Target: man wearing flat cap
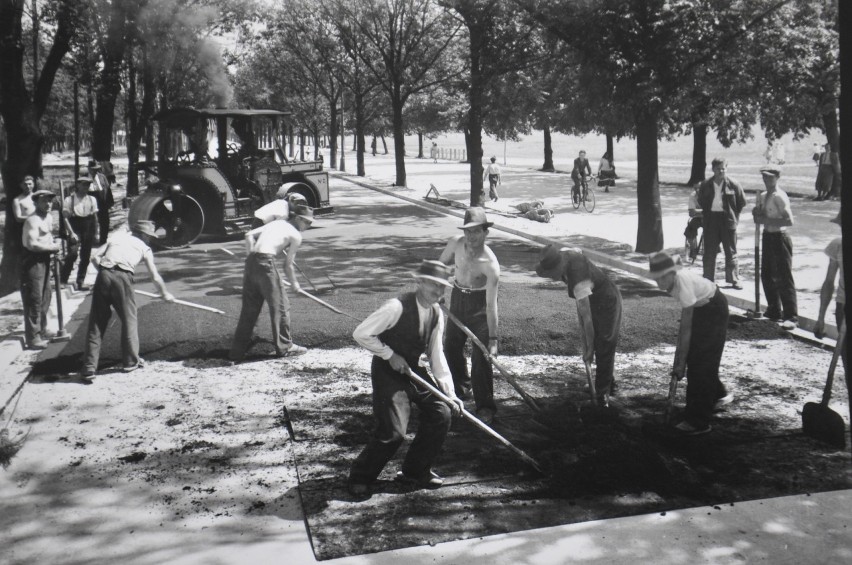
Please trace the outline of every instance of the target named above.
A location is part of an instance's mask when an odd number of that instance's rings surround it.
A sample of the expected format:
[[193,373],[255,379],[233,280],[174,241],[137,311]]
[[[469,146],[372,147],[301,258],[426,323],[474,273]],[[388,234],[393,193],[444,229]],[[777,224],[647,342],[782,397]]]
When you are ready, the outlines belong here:
[[119,231],[103,246],[94,253],[91,262],[99,270],[93,289],[81,376],[92,377],[97,371],[102,340],[112,314],[111,309],[115,310],[121,322],[122,371],[131,372],[145,365],[139,354],[139,343],[137,317],[137,307],[133,288],[136,268],[140,262],[144,261],[151,278],[160,291],[162,300],[173,303],[174,297],[168,290],[154,263],[153,253],[148,243],[156,234],[153,222],[144,219],[130,226],[130,232]]
[[[354,340],[373,354],[371,369],[373,413],[377,424],[368,444],[352,464],[348,484],[349,491],[356,496],[368,495],[369,488],[404,441],[413,402],[420,410],[420,424],[416,435],[408,450],[397,478],[424,488],[439,488],[444,480],[431,469],[439,453],[451,425],[451,412],[459,414],[464,403],[457,398],[444,354],[442,343],[444,316],[437,303],[449,286],[449,268],[440,261],[422,261],[414,275],[417,282],[416,290],[388,301],[361,323],[353,333]],[[456,403],[451,407],[406,377],[409,371],[432,383]],[[420,356],[427,353],[434,380],[420,364]]]
[[285,272],[294,291],[298,292],[300,288],[294,269],[295,256],[302,242],[302,232],[310,228],[314,217],[312,208],[304,205],[296,205],[289,220],[277,219],[250,231],[245,236],[247,255],[244,271],[241,312],[228,358],[236,363],[242,361],[251,344],[254,328],[263,305],[267,303],[271,319],[273,343],[278,357],[289,357],[307,353],[307,348],[293,343],[290,328],[290,304],[282,285],[281,275],[276,262],[279,254],[285,254]]
[[37,190],[31,194],[36,210],[24,221],[22,237],[21,276],[21,291],[24,314],[26,346],[31,349],[43,349],[48,345],[47,336],[47,316],[51,301],[50,269],[52,256],[60,250],[60,244],[53,236],[53,225],[50,211],[55,194],[48,190]]
[[582,356],[584,364],[590,370],[592,361],[596,360],[594,390],[598,406],[608,406],[608,397],[615,391],[614,362],[622,317],[622,299],[619,289],[602,270],[595,265],[578,250],[565,248],[561,249],[551,244],[541,251],[539,264],[536,268],[537,275],[566,283],[570,297],[576,300],[582,345]]
[[98,206],[97,216],[98,220],[99,244],[101,245],[106,244],[110,228],[110,210],[114,203],[114,199],[110,183],[103,171],[101,165],[95,160],[88,161],[88,170],[91,181],[89,188],[90,192],[96,199]]
[[79,255],[80,261],[77,272],[76,285],[77,290],[88,290],[84,285],[84,281],[89,265],[97,229],[97,221],[98,205],[96,199],[89,193],[90,179],[86,177],[81,177],[76,181],[75,192],[64,198],[62,219],[64,223],[68,239],[68,251],[62,265],[60,278],[63,285],[68,282],[75,262]]
[[737,182],[727,176],[727,161],[723,158],[714,158],[712,162],[713,177],[701,183],[698,189],[698,202],[702,212],[702,225],[704,232],[704,254],[703,261],[704,277],[715,282],[716,260],[720,243],[725,256],[725,281],[736,289],[742,289],[739,279],[737,249],[737,228],[741,211],[747,205],[743,189]]
[[792,272],[792,258],[793,252],[792,241],[786,229],[793,225],[793,216],[788,195],[778,186],[782,168],[777,165],[766,165],[761,171],[766,191],[758,194],[757,202],[752,212],[755,223],[763,225],[761,268],[761,278],[767,302],[765,317],[775,321],[782,321],[782,328],[790,330],[795,329],[798,323],[796,290]]
[[674,433],[685,436],[701,435],[711,431],[710,421],[715,410],[721,409],[733,400],[733,395],[729,394],[719,378],[719,369],[726,340],[728,317],[728,304],[725,296],[714,283],[693,272],[682,270],[679,256],[672,256],[664,252],[658,252],[650,257],[650,277],[656,281],[659,288],[671,294],[679,303],[682,308],[672,376],[680,380],[687,377],[686,405],[683,419],[674,426]]
[[[498,285],[500,273],[500,265],[495,255],[485,243],[489,227],[494,224],[488,221],[484,209],[480,207],[470,207],[465,214],[464,223],[459,229],[463,230],[463,234],[451,238],[440,257],[440,261],[455,268],[450,310],[482,343],[487,344],[490,355],[498,355]],[[496,406],[493,394],[493,372],[490,362],[479,348],[473,347],[471,357],[471,369],[469,374],[464,352],[467,335],[456,325],[452,324],[447,327],[444,344],[447,359],[455,386],[456,395],[464,400],[473,391],[477,415],[485,424],[490,424],[496,412]]]

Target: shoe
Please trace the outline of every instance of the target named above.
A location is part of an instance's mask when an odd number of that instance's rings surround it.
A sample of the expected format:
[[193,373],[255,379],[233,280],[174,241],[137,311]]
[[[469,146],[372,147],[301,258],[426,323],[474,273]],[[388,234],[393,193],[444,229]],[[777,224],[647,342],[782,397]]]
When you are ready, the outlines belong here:
[[38,337],[27,344],[27,349],[38,350],[42,350],[48,347],[49,343],[48,341],[41,338],[42,337]]
[[731,283],[731,288],[735,290],[742,290],[743,288],[743,286],[738,282],[735,282]]
[[764,317],[770,320],[775,321],[779,321],[781,318],[781,314],[776,311],[772,310],[766,310],[764,313]]
[[91,287],[82,282],[78,282],[76,285],[76,289],[78,292],[82,292],[90,290]]
[[433,471],[430,470],[426,476],[420,478],[412,477],[403,473],[402,471],[398,472],[395,479],[400,482],[417,485],[421,488],[434,489],[440,488],[444,483],[444,479],[438,475]]
[[694,426],[685,420],[673,427],[679,433],[677,434],[684,436],[693,436],[702,435],[708,433],[713,430],[709,424],[702,426]]
[[494,419],[495,411],[491,409],[487,408],[482,408],[476,412],[477,418],[483,423],[487,425],[491,425]]
[[289,348],[285,351],[277,353],[276,356],[280,358],[287,357],[291,357],[301,355],[307,353],[307,348],[292,343]]
[[79,372],[80,376],[84,378],[89,378],[95,376],[96,372],[94,370],[84,369]]
[[721,397],[717,399],[714,405],[714,410],[716,411],[723,410],[725,406],[729,405],[733,401],[734,397],[733,393],[727,392]]
[[133,372],[137,369],[145,367],[145,363],[143,359],[139,358],[136,364],[132,366],[122,368],[122,372],[127,373]]
[[789,319],[785,320],[781,323],[781,328],[785,330],[791,331],[797,328],[798,327],[797,320]]
[[347,486],[347,491],[352,495],[358,497],[363,497],[369,494],[369,485],[364,483],[360,483],[348,481]]

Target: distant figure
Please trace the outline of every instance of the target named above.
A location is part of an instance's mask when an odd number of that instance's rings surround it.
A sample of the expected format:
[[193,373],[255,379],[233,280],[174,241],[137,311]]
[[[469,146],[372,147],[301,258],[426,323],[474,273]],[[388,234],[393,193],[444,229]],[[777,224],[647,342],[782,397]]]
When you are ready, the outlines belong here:
[[605,186],[605,192],[609,192],[609,186],[615,186],[615,180],[616,174],[613,162],[609,152],[605,152],[600,160],[598,170],[598,186]]
[[704,241],[705,245],[703,262],[704,270],[704,277],[711,281],[715,281],[716,259],[720,242],[725,255],[725,280],[735,289],[741,289],[738,272],[737,241],[737,229],[740,213],[747,203],[741,185],[726,175],[727,161],[723,158],[716,158],[711,162],[714,176],[699,185],[699,204],[703,214]]
[[816,162],[818,169],[815,184],[815,188],[817,193],[815,200],[820,201],[828,199],[831,193],[834,176],[834,170],[831,159],[831,149],[830,144],[826,143],[823,151],[815,153],[813,158]]
[[793,217],[789,199],[786,193],[778,187],[781,170],[779,166],[769,164],[760,169],[767,192],[760,193],[752,213],[756,224],[764,225],[762,241],[763,245],[763,252],[761,260],[761,277],[767,302],[767,307],[764,315],[775,322],[783,319],[782,328],[790,330],[797,328],[797,300],[795,284],[792,273],[792,255],[793,251],[791,238],[786,232],[786,228],[793,225]]
[[430,151],[430,156],[433,160],[433,163],[437,163],[437,160],[439,156],[439,150],[438,146],[436,142],[433,142]]
[[19,223],[24,223],[26,219],[34,213],[36,208],[32,197],[35,187],[35,180],[31,175],[26,175],[21,184],[22,193],[13,199],[13,212],[16,219]]
[[371,144],[372,156],[376,156],[377,152],[377,140],[375,136],[373,136]]
[[586,152],[581,150],[578,157],[574,161],[571,176],[573,181],[572,196],[575,202],[579,200],[580,190],[580,180],[581,176],[586,176],[586,171],[590,177],[592,172],[588,159],[586,157]]
[[110,228],[110,210],[114,203],[114,199],[110,184],[105,174],[103,174],[101,165],[97,161],[91,160],[88,163],[89,176],[91,179],[91,183],[89,187],[90,192],[94,197],[98,205],[98,210],[97,214],[98,220],[99,244],[104,245],[107,241]]
[[483,175],[483,180],[488,179],[489,183],[489,197],[491,200],[496,202],[499,198],[496,186],[501,183],[501,170],[499,166],[496,162],[496,157],[492,156],[490,160],[491,162],[486,168]]
[[698,237],[698,230],[703,227],[703,214],[699,202],[700,184],[695,186],[690,195],[688,201],[688,210],[689,220],[684,232],[684,235],[687,240],[688,251],[690,259],[694,262],[699,250]]

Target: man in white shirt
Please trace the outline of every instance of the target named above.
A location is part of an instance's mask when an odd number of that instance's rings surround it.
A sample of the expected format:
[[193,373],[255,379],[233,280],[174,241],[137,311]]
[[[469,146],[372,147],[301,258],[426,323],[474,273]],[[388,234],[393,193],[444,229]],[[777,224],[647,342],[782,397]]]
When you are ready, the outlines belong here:
[[[416,403],[420,410],[420,425],[414,440],[409,448],[397,478],[424,488],[439,488],[444,481],[432,469],[432,465],[439,454],[451,424],[451,412],[459,414],[464,403],[456,397],[453,383],[443,351],[442,337],[445,321],[437,302],[449,285],[449,267],[438,261],[423,261],[414,275],[417,281],[416,291],[388,301],[359,325],[353,333],[354,340],[373,354],[371,369],[373,392],[373,411],[377,424],[371,440],[352,464],[348,487],[351,494],[361,496],[369,494],[369,485],[373,483],[404,440],[411,411],[410,403]],[[410,371],[431,382],[456,403],[451,408],[427,390],[420,388],[405,375]],[[430,377],[418,360],[427,352],[434,379]]]
[[790,330],[797,328],[797,298],[795,284],[792,272],[792,241],[786,230],[793,225],[793,216],[788,195],[778,187],[781,170],[779,165],[767,165],[761,169],[766,191],[758,195],[758,199],[752,212],[755,223],[764,225],[762,238],[763,250],[761,261],[761,278],[767,302],[765,316],[774,321],[782,320],[782,328]]
[[25,323],[25,334],[26,346],[31,349],[44,349],[48,344],[46,337],[47,316],[51,300],[50,268],[52,256],[60,250],[60,244],[53,236],[53,225],[50,209],[55,195],[49,190],[37,190],[31,195],[36,209],[24,222],[22,237],[21,278],[21,291]]
[[483,180],[488,179],[489,183],[489,196],[492,201],[497,201],[499,197],[497,191],[497,185],[501,183],[501,170],[499,166],[496,162],[496,157],[492,156],[490,159],[491,163],[486,168],[483,175]]
[[77,273],[76,286],[77,290],[87,290],[84,281],[89,264],[97,230],[97,219],[98,205],[96,200],[88,191],[92,180],[86,177],[82,177],[77,180],[74,193],[65,197],[63,204],[63,218],[68,239],[68,250],[62,265],[60,279],[63,284],[67,284],[75,262],[79,254],[80,261]]
[[659,288],[671,294],[682,307],[678,337],[672,373],[673,378],[680,380],[687,377],[686,405],[683,419],[674,426],[674,432],[685,436],[700,435],[711,431],[710,420],[714,411],[730,403],[734,396],[729,394],[719,378],[719,368],[726,340],[728,317],[728,305],[725,296],[714,283],[694,273],[682,270],[679,256],[672,257],[663,251],[650,256],[650,276],[656,281]]
[[110,228],[110,210],[114,203],[114,197],[111,189],[111,185],[105,174],[102,171],[101,165],[96,161],[90,160],[88,164],[89,176],[91,180],[90,188],[90,192],[95,198],[98,204],[98,210],[97,215],[98,221],[99,245],[106,244]]
[[276,263],[278,253],[285,254],[285,272],[294,291],[298,292],[300,288],[294,269],[295,256],[302,242],[302,232],[308,229],[313,221],[313,211],[309,206],[295,206],[290,220],[276,220],[248,232],[245,237],[247,253],[243,282],[242,306],[229,357],[231,361],[238,362],[242,361],[251,344],[253,331],[264,302],[268,304],[271,320],[273,341],[277,357],[289,357],[306,353],[306,348],[293,343],[290,331],[290,304],[282,285],[282,279]]

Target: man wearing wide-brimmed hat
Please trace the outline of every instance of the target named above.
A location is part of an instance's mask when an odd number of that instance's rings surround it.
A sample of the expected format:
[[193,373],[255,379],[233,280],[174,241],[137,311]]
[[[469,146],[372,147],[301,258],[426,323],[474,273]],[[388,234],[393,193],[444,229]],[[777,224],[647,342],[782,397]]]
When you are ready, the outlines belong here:
[[767,302],[765,316],[771,320],[782,321],[782,328],[791,330],[797,327],[798,319],[796,288],[792,272],[792,258],[793,252],[792,241],[786,230],[793,225],[793,216],[789,198],[785,192],[778,186],[781,173],[781,165],[767,165],[760,169],[766,191],[758,194],[757,202],[752,212],[755,224],[763,224],[761,270],[761,278]]
[[585,364],[590,367],[593,360],[596,360],[595,385],[596,401],[601,406],[608,406],[608,396],[613,395],[615,391],[614,368],[615,353],[618,341],[622,317],[622,298],[619,289],[602,270],[595,265],[577,249],[560,248],[549,244],[541,252],[535,274],[567,284],[569,296],[576,300],[582,347],[582,357]]
[[229,357],[232,361],[241,362],[251,344],[254,328],[263,305],[266,301],[270,313],[272,328],[272,337],[277,357],[288,357],[307,353],[307,348],[293,343],[290,328],[290,304],[282,285],[281,275],[276,262],[279,254],[285,254],[285,272],[294,291],[298,292],[300,288],[294,269],[295,258],[302,241],[301,233],[310,227],[314,218],[313,209],[304,205],[298,205],[293,208],[290,220],[274,220],[247,233],[245,237],[247,253],[243,282],[241,314],[235,332]]
[[[498,355],[498,285],[500,273],[500,265],[495,255],[485,243],[489,227],[494,224],[488,220],[482,207],[471,207],[466,211],[463,225],[459,229],[463,230],[464,234],[452,237],[440,257],[440,262],[455,266],[454,281],[451,299],[450,311],[487,346],[491,355]],[[478,417],[486,424],[490,424],[497,410],[493,395],[493,371],[490,363],[479,348],[473,347],[471,357],[471,370],[469,375],[464,352],[467,335],[456,325],[451,324],[447,328],[444,345],[457,396],[463,399],[469,395],[472,389]]]
[[65,197],[62,207],[63,211],[62,219],[65,223],[65,227],[68,240],[68,251],[62,265],[60,280],[63,284],[67,283],[78,255],[80,259],[77,273],[76,284],[77,290],[88,290],[84,285],[84,281],[89,265],[97,229],[97,219],[98,205],[94,196],[88,193],[91,180],[87,177],[79,177],[75,186],[75,192]]
[[55,194],[48,190],[37,190],[31,194],[35,208],[34,212],[27,217],[23,225],[21,267],[21,291],[25,323],[25,338],[27,347],[33,349],[44,349],[47,345],[47,316],[51,300],[50,268],[52,256],[60,250],[60,244],[53,236],[53,225],[50,211]]
[[[460,413],[463,403],[456,396],[442,346],[444,316],[437,304],[449,284],[449,268],[440,261],[422,261],[413,275],[418,283],[415,290],[388,301],[361,323],[353,333],[354,340],[373,354],[371,373],[373,392],[373,411],[377,424],[369,443],[352,464],[349,479],[349,490],[353,495],[362,496],[369,494],[369,485],[373,483],[404,440],[413,402],[420,408],[419,428],[403,462],[398,478],[425,488],[439,488],[444,481],[431,468],[438,455],[451,425],[451,411]],[[410,371],[434,384],[457,404],[452,408],[428,391],[418,386],[405,375]],[[430,377],[418,360],[426,352],[428,356],[434,379]]]
[[687,377],[686,406],[683,419],[674,426],[675,432],[684,436],[700,435],[711,431],[710,420],[714,411],[730,403],[733,398],[719,379],[719,368],[726,340],[728,317],[727,299],[714,283],[695,273],[682,270],[679,256],[671,256],[663,251],[650,256],[650,277],[654,279],[659,287],[677,299],[682,308],[679,330],[672,375],[679,380]]
[[110,226],[110,210],[114,203],[114,198],[109,180],[103,172],[102,166],[95,160],[88,161],[88,171],[91,182],[89,186],[90,193],[95,197],[98,205],[98,210],[97,214],[98,222],[99,242],[101,246],[106,243],[108,237]]
[[133,287],[136,268],[140,262],[144,262],[153,281],[160,291],[162,300],[173,302],[175,297],[168,291],[154,263],[153,253],[147,242],[157,237],[153,222],[141,219],[130,226],[130,232],[118,231],[108,242],[93,254],[91,262],[99,270],[94,284],[81,375],[85,377],[93,376],[97,371],[102,340],[114,308],[121,322],[122,371],[131,372],[143,366],[144,362],[139,355],[139,344],[136,301]]

